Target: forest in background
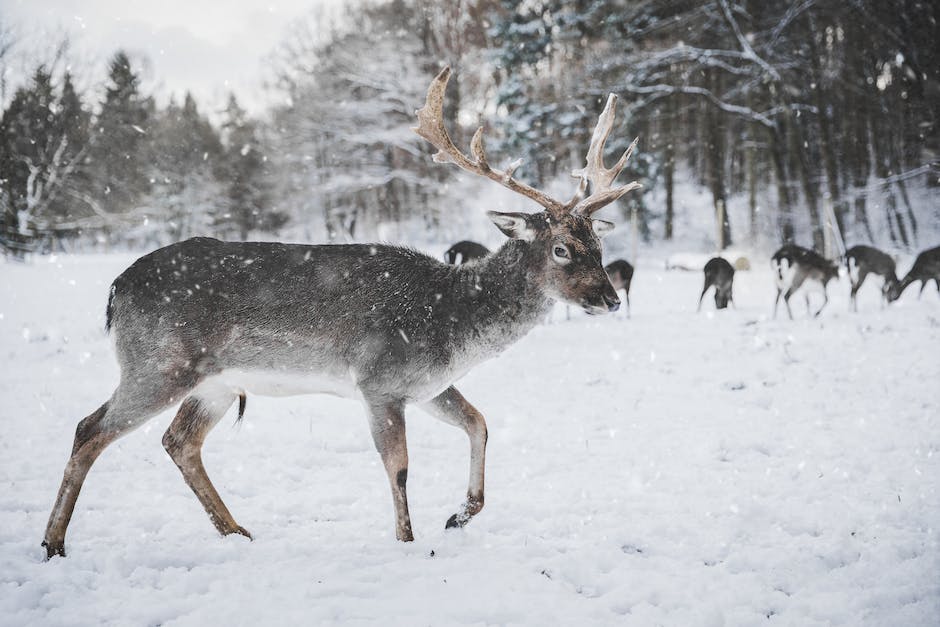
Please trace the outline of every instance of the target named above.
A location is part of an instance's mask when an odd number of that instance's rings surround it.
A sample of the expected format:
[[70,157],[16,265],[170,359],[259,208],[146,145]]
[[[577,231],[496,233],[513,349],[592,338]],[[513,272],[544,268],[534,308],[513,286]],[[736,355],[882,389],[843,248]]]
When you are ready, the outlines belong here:
[[[940,220],[940,4],[915,0],[671,1],[633,0],[392,0],[348,5],[339,16],[316,10],[290,28],[270,61],[269,82],[279,104],[249,116],[233,94],[224,109],[210,113],[188,94],[161,106],[141,87],[139,58],[115,50],[104,77],[80,77],[66,39],[33,63],[32,75],[10,85],[6,69],[21,43],[15,27],[0,25],[0,245],[7,254],[117,247],[146,249],[198,234],[235,239],[282,237],[318,242],[363,241],[404,231],[453,232],[453,222],[478,208],[479,197],[455,169],[433,164],[429,147],[410,130],[430,79],[444,63],[454,68],[445,116],[455,142],[465,149],[476,126],[485,125],[490,158],[504,163],[523,158],[517,177],[536,186],[568,185],[570,170],[581,166],[593,126],[609,91],[621,95],[621,114],[607,149],[614,155],[639,135],[640,146],[621,178],[641,180],[645,188],[618,203],[622,217],[636,214],[644,239],[669,240],[678,236],[676,188],[692,181],[709,197],[717,247],[748,246],[757,240],[794,241],[837,255],[840,239],[910,251],[922,245],[918,233],[936,234]],[[732,199],[747,211],[729,212]],[[81,92],[75,83],[98,85]]]

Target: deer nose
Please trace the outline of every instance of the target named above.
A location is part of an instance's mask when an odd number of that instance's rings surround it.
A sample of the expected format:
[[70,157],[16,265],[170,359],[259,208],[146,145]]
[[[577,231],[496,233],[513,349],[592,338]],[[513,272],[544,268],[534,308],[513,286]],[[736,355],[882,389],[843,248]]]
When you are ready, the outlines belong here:
[[611,296],[604,294],[603,299],[607,307],[609,312],[614,312],[618,310],[620,306],[621,302],[616,295]]

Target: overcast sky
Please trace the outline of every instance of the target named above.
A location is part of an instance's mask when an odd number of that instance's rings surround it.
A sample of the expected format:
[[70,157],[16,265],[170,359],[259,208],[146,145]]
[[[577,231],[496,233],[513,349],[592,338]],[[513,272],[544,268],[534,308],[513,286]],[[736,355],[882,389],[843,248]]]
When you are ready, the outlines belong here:
[[[151,66],[146,73],[147,85],[163,101],[170,91],[180,94],[188,89],[192,91],[205,109],[222,105],[228,90],[233,90],[245,105],[256,111],[266,100],[261,90],[264,59],[275,47],[292,21],[308,14],[316,4],[334,4],[342,0],[273,0],[268,2],[201,0],[0,0],[0,20],[30,35],[41,32],[51,39],[62,28],[73,35],[74,49],[81,60],[96,65],[93,76],[82,76],[85,82],[101,82],[106,60],[119,48],[150,59]],[[27,42],[31,53],[44,54],[43,44],[51,50],[54,42]],[[89,74],[86,68],[76,68],[78,74]]]

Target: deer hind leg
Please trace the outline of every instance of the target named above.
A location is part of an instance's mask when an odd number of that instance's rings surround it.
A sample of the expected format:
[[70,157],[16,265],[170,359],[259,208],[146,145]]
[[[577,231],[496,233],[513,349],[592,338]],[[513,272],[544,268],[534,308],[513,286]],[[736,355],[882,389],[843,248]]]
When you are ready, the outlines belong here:
[[459,511],[450,517],[446,523],[445,528],[462,527],[484,507],[484,485],[485,451],[487,439],[487,428],[482,414],[467,401],[452,385],[442,393],[422,406],[429,413],[442,421],[463,429],[469,437],[471,446],[470,457],[470,472],[467,499]]
[[813,315],[814,318],[819,317],[822,311],[828,303],[828,293],[824,285],[822,293],[824,300],[822,304],[817,311]]
[[219,421],[237,397],[236,392],[221,387],[201,390],[185,399],[174,419],[165,433],[162,441],[166,450],[181,472],[185,481],[200,501],[217,531],[223,536],[235,533],[251,538],[251,534],[236,522],[207,475],[201,453],[203,444],[208,433]]
[[790,320],[794,320],[793,319],[792,311],[790,306],[789,301],[791,297],[797,288],[791,287],[786,291],[784,295],[784,299],[788,314]]
[[858,312],[857,301],[857,293],[861,286],[867,276],[867,272],[860,272],[858,276],[857,281],[853,281],[850,295],[850,299],[853,311]]
[[170,405],[181,396],[180,392],[158,386],[151,388],[141,388],[137,383],[131,385],[123,382],[109,400],[93,413],[81,421],[77,426],[71,455],[67,464],[57,498],[50,515],[42,544],[46,549],[48,559],[56,555],[65,557],[64,538],[81,488],[89,470],[102,451],[115,440],[133,430]]
[[381,456],[389,481],[395,510],[396,522],[396,538],[401,541],[409,542],[414,540],[408,507],[406,489],[408,470],[408,461],[403,402],[371,401],[367,399],[366,404],[370,422],[371,431],[376,448]]

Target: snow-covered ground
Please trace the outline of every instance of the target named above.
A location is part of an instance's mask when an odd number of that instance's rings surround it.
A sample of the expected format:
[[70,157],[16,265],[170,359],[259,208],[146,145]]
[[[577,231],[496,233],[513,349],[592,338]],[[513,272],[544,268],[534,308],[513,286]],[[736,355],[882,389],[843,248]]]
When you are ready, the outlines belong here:
[[466,489],[469,447],[464,434],[413,409],[408,415],[410,504],[417,542],[396,543],[388,485],[359,404],[329,397],[249,398],[246,419],[236,428],[232,414],[209,436],[205,465],[234,515],[256,538],[219,537],[159,442],[171,416],[165,413],[108,449],[89,474],[67,537],[68,558],[44,562],[40,541],[72,442],[75,424],[108,397],[119,374],[102,324],[108,284],[133,258],[114,255],[38,259],[31,265],[0,264],[0,349],[4,361],[0,442],[0,622],[4,625],[512,624],[707,625],[937,625],[940,603],[940,301],[932,286],[920,301],[913,288],[888,310],[881,310],[875,286],[862,288],[859,314],[848,314],[847,281],[829,287],[832,301],[819,319],[807,319],[801,298],[794,299],[796,320],[770,319],[774,290],[765,259],[736,277],[736,310],[715,313],[709,296],[702,314],[695,314],[701,274],[663,271],[662,259],[641,264],[634,278],[632,319],[576,317],[537,329],[499,358],[476,369],[458,387],[488,418],[487,507],[464,531],[443,531]]

